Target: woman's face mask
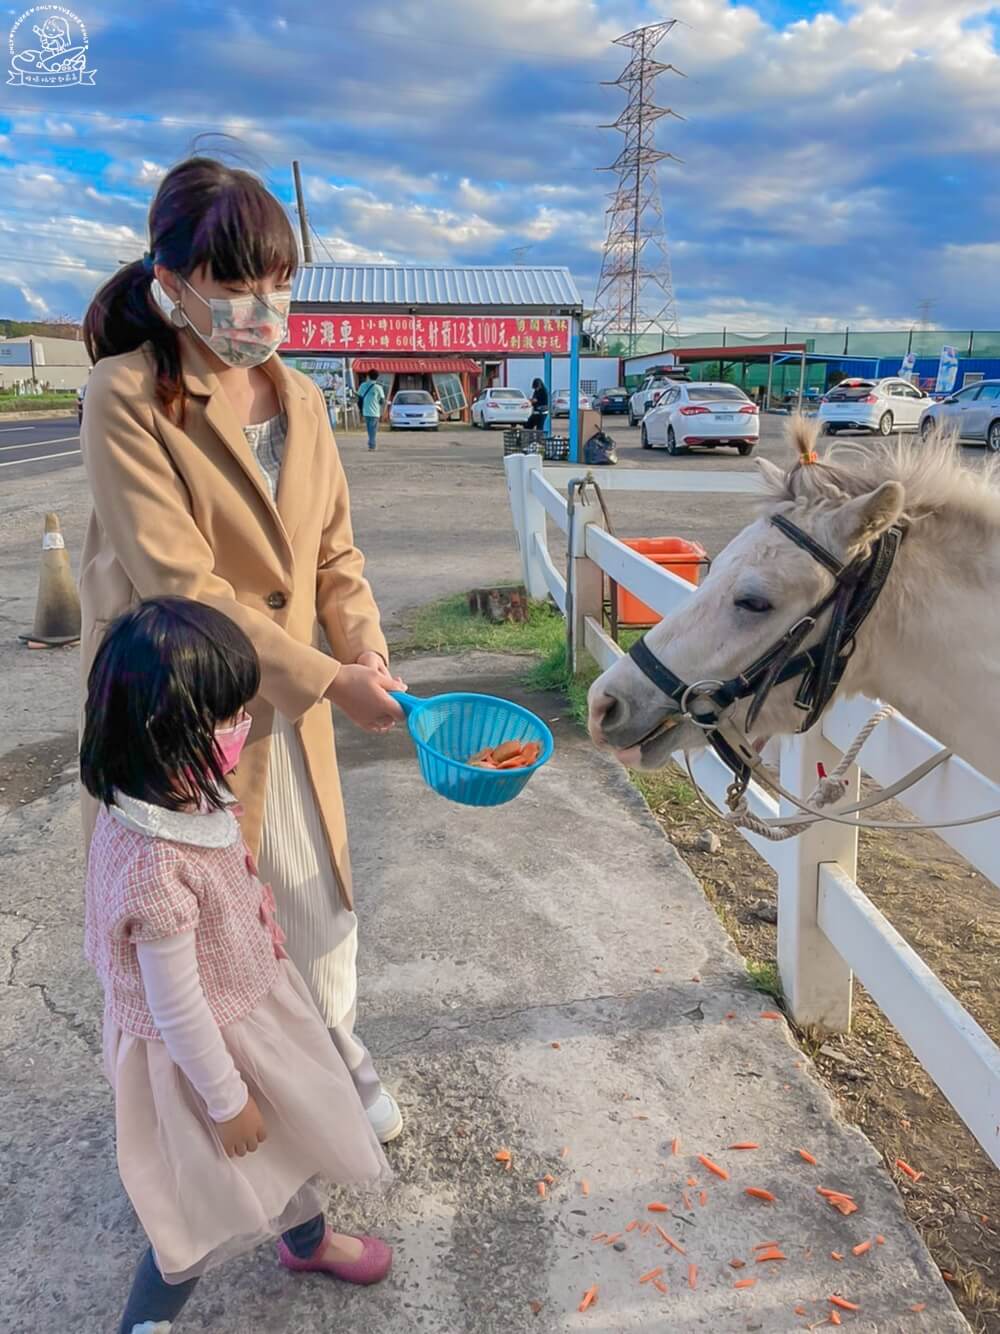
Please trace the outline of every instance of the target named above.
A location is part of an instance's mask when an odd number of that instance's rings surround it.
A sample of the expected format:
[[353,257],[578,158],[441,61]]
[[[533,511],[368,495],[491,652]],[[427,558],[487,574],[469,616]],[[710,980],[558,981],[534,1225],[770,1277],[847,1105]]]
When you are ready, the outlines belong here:
[[287,336],[287,325],[291,296],[290,292],[272,293],[267,298],[251,294],[236,298],[204,298],[185,278],[179,278],[187,292],[208,309],[211,321],[210,331],[204,334],[189,318],[180,303],[172,300],[156,279],[151,286],[155,301],[176,327],[188,327],[227,366],[242,368],[256,367],[269,359]]

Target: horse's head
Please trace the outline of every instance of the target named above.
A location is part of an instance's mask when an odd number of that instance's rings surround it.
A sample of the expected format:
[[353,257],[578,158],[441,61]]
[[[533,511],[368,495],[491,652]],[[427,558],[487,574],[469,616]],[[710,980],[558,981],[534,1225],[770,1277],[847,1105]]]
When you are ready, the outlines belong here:
[[[780,513],[845,565],[863,554],[902,515],[904,490],[897,480],[861,490],[846,467],[816,461],[814,430],[798,419],[791,430],[801,458],[788,472],[763,459],[758,464],[772,497],[764,514],[738,535],[716,559],[706,580],[683,605],[644,636],[650,652],[678,678],[687,684],[730,681],[753,664],[832,591],[835,575],[770,521]],[[659,769],[677,749],[695,749],[704,744],[704,734],[629,658],[625,656],[597,679],[589,695],[589,729],[596,743],[614,748],[622,762],[643,769]],[[796,682],[788,682],[771,690],[754,726],[762,736],[794,732],[803,718],[795,703]],[[824,614],[801,646],[821,641],[829,618]],[[738,725],[744,725],[750,704],[745,699],[732,706],[731,715]]]

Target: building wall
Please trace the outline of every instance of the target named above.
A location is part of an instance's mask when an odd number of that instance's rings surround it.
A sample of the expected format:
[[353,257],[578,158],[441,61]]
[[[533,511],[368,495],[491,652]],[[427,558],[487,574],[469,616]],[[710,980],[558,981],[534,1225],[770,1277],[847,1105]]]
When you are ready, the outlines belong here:
[[[33,336],[15,338],[1,341],[22,345],[33,344],[35,352],[35,378],[39,383],[48,382],[56,389],[75,390],[86,383],[91,367],[84,342],[75,340]],[[30,365],[18,366],[0,364],[0,388],[10,388],[16,381],[29,381],[32,373]]]
[[[582,387],[592,383],[594,389],[599,390],[615,386],[619,383],[620,363],[618,357],[580,356],[580,382]],[[544,362],[542,358],[509,358],[506,363],[506,373],[505,384],[530,394],[532,381],[536,378],[544,379]],[[570,359],[566,357],[552,357],[552,391],[556,392],[569,388],[569,373]]]

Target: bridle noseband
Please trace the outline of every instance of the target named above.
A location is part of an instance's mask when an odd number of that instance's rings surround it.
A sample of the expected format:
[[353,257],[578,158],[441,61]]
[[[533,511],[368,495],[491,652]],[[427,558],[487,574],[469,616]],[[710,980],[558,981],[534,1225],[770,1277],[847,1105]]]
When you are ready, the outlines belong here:
[[[869,553],[845,564],[785,516],[778,513],[769,520],[783,534],[825,568],[834,577],[833,589],[788,629],[782,637],[741,673],[727,680],[704,680],[690,684],[678,677],[652,653],[643,636],[629,651],[629,656],[651,683],[676,705],[682,717],[704,731],[707,741],[735,775],[735,787],[742,793],[751,778],[750,746],[733,742],[732,728],[725,737],[720,731],[727,711],[740,700],[753,699],[744,727],[751,728],[773,688],[785,682],[800,680],[794,703],[805,715],[799,730],[804,733],[815,724],[839,686],[855,646],[856,635],[872,611],[890,573],[906,529],[896,524],[878,537]],[[800,648],[826,612],[831,611],[829,625],[819,643],[807,649]],[[671,713],[639,743],[647,742],[672,725],[678,715]]]

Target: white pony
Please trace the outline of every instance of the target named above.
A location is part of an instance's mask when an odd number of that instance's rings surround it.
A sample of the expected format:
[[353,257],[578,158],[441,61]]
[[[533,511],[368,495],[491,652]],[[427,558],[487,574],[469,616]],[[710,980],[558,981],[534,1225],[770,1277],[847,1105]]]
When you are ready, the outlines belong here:
[[[706,580],[685,604],[646,634],[644,642],[655,658],[682,682],[728,682],[740,675],[810,611],[828,599],[836,581],[829,568],[773,522],[776,514],[846,565],[862,560],[896,526],[905,532],[894,563],[869,616],[860,629],[837,694],[863,693],[889,702],[993,780],[1000,781],[1000,501],[997,467],[965,467],[953,441],[943,438],[835,446],[822,460],[815,457],[815,429],[799,418],[790,427],[800,458],[787,472],[764,459],[758,462],[770,496],[761,516],[732,541],[714,563]],[[589,726],[594,741],[613,749],[624,764],[645,769],[661,768],[675,751],[704,746],[705,733],[627,656],[601,675],[589,693]],[[797,683],[790,680],[771,689],[753,726],[756,739],[799,730],[804,716],[795,703]],[[742,730],[752,701],[743,698],[727,708],[725,717]],[[825,609],[802,646],[821,644],[829,626],[830,612]]]

